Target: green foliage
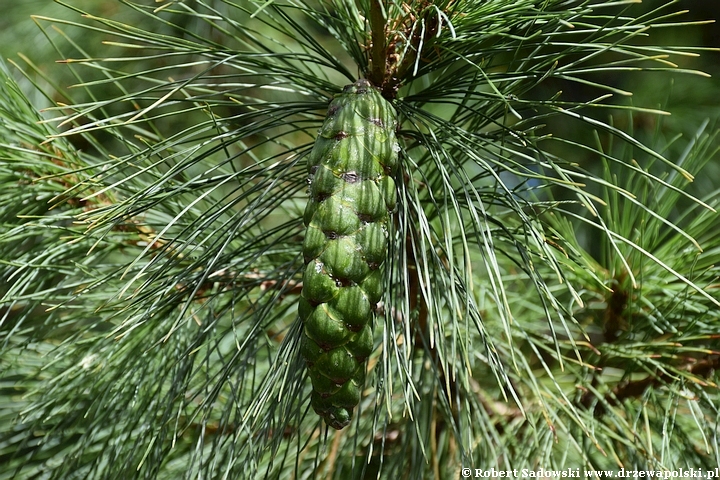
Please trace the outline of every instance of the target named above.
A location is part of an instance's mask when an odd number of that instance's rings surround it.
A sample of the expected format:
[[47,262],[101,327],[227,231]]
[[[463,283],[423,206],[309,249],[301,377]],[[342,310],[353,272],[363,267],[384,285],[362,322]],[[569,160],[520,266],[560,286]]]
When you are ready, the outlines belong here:
[[[51,106],[40,115],[5,68],[0,91],[0,453],[1,478],[451,478],[461,467],[635,469],[707,468],[718,464],[718,306],[717,192],[693,193],[691,179],[715,153],[715,133],[705,122],[686,140],[665,129],[663,108],[634,106],[612,75],[636,71],[700,73],[671,61],[696,49],[652,45],[655,30],[680,26],[671,3],[637,15],[631,2],[469,0],[430,2],[271,2],[208,0],[149,2],[117,0],[112,15],[82,10],[83,1],[70,1],[64,20],[37,19],[50,41],[49,21],[66,40],[54,43],[76,85],[56,85],[54,74],[29,64],[27,78],[41,85]],[[386,262],[379,315],[372,323],[375,339],[364,370],[354,419],[343,431],[330,431],[310,410],[312,390],[300,351],[305,339],[297,308],[321,284],[307,278],[302,244],[312,246],[314,198],[308,199],[308,165],[331,160],[312,151],[331,98],[360,76],[368,79],[396,109],[398,125],[397,210],[389,221]],[[651,118],[656,128],[651,136],[632,131],[635,121]],[[81,37],[102,36],[102,49],[87,51]],[[319,366],[308,369],[317,392]],[[346,221],[344,214],[321,222]]]

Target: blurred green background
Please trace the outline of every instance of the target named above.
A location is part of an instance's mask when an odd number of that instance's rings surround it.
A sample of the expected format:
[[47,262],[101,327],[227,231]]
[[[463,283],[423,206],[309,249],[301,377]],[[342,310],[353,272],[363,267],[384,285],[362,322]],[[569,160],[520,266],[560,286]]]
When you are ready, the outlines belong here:
[[[42,17],[60,18],[73,22],[85,21],[78,12],[52,0],[25,0],[16,2],[5,2],[0,22],[0,56],[15,62],[29,72],[33,71],[24,58],[29,59],[59,87],[64,88],[77,82],[69,67],[55,62],[61,58],[55,47],[71,57],[79,57],[76,48],[81,48],[94,57],[104,56],[113,48],[102,43],[108,37],[102,33],[92,34],[87,30],[80,30],[69,25],[54,26]],[[683,69],[698,70],[711,74],[711,79],[697,75],[644,72],[619,72],[615,78],[605,80],[620,89],[633,92],[633,97],[619,101],[650,108],[661,108],[672,111],[672,116],[662,119],[662,128],[670,137],[677,132],[690,136],[705,119],[711,119],[712,127],[720,117],[720,52],[704,51],[698,56],[676,56],[671,60]],[[713,20],[717,23],[651,29],[646,37],[637,38],[639,42],[667,45],[694,46],[720,49],[720,2],[716,0],[645,0],[629,7],[634,16],[660,8],[668,15],[667,22],[685,22]],[[67,4],[105,18],[113,18],[136,25],[148,21],[142,14],[127,7],[118,0],[66,0]],[[638,136],[655,131],[657,118],[651,115],[634,115],[632,126],[628,125],[628,118],[615,117],[616,124],[624,129],[632,128]],[[552,94],[561,89],[566,97],[586,96],[588,92],[572,91],[579,88],[577,83],[564,85],[546,81],[544,94]],[[26,92],[38,107],[48,106],[48,102],[25,79],[22,84]],[[202,35],[212,35],[205,23],[198,21],[196,25],[185,25],[187,29]],[[52,85],[35,75],[31,77],[47,92],[53,91]],[[152,0],[134,2],[151,10],[162,5]],[[719,177],[713,173],[719,171],[714,164],[705,179]],[[159,31],[168,26],[154,25],[150,28]],[[63,101],[55,91],[53,100]],[[89,74],[85,68],[82,75],[87,80]],[[223,8],[223,2],[217,2],[216,8]],[[688,13],[674,15],[684,10]]]

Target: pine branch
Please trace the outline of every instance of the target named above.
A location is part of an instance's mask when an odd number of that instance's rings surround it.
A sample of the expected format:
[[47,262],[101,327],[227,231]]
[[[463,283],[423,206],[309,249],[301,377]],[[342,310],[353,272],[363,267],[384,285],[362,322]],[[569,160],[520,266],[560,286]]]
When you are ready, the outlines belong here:
[[[630,99],[620,74],[673,72],[704,78],[693,66],[680,63],[698,50],[653,44],[657,28],[686,27],[669,3],[645,13],[630,3],[514,0],[427,2],[235,2],[212,0],[155,4],[122,0],[112,17],[94,2],[70,1],[64,19],[34,18],[61,62],[62,74],[29,61],[22,87],[3,69],[0,96],[0,314],[0,420],[0,478],[390,477],[454,477],[460,465],[495,469],[565,467],[671,469],[680,466],[711,466],[720,448],[708,434],[717,416],[718,228],[713,167],[718,142],[710,123],[684,125],[678,137],[664,105]],[[308,202],[308,164],[331,97],[360,75],[372,80],[398,112],[397,210],[388,237],[387,273],[356,419],[341,432],[328,432],[309,406],[312,387],[299,351],[303,332],[297,305],[303,290],[303,212]],[[50,106],[41,114],[24,93],[34,81]]]

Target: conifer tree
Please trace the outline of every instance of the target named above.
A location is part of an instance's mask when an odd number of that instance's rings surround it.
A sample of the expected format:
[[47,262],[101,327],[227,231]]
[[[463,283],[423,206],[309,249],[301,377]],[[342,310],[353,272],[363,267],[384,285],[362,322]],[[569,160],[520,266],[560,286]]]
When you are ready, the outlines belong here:
[[61,65],[49,70],[33,64],[31,51],[19,68],[1,66],[0,107],[0,479],[263,478],[459,478],[463,469],[644,470],[712,469],[720,463],[718,368],[720,364],[720,315],[717,192],[692,182],[717,152],[714,125],[704,120],[681,132],[666,126],[664,106],[635,104],[618,75],[671,72],[705,76],[679,63],[701,48],[660,46],[657,31],[686,24],[671,2],[645,12],[631,1],[545,0],[340,1],[116,0],[107,11],[93,2],[65,0],[58,18],[34,17],[47,45],[55,46]]

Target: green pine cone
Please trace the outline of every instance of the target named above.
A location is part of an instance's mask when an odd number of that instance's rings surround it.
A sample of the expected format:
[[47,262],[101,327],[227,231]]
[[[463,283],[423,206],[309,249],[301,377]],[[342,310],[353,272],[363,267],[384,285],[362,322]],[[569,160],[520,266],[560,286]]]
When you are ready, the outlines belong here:
[[397,164],[396,115],[394,108],[364,79],[345,87],[330,104],[326,119],[307,162],[311,181],[310,198],[304,216],[304,223],[307,228],[303,249],[306,266],[298,311],[304,327],[300,348],[308,367],[313,389],[311,406],[333,428],[342,429],[351,421],[354,408],[359,402],[365,379],[365,361],[373,350],[372,323],[375,307],[381,297],[383,277],[381,269],[387,253],[388,222],[396,201],[396,190],[392,175]]

